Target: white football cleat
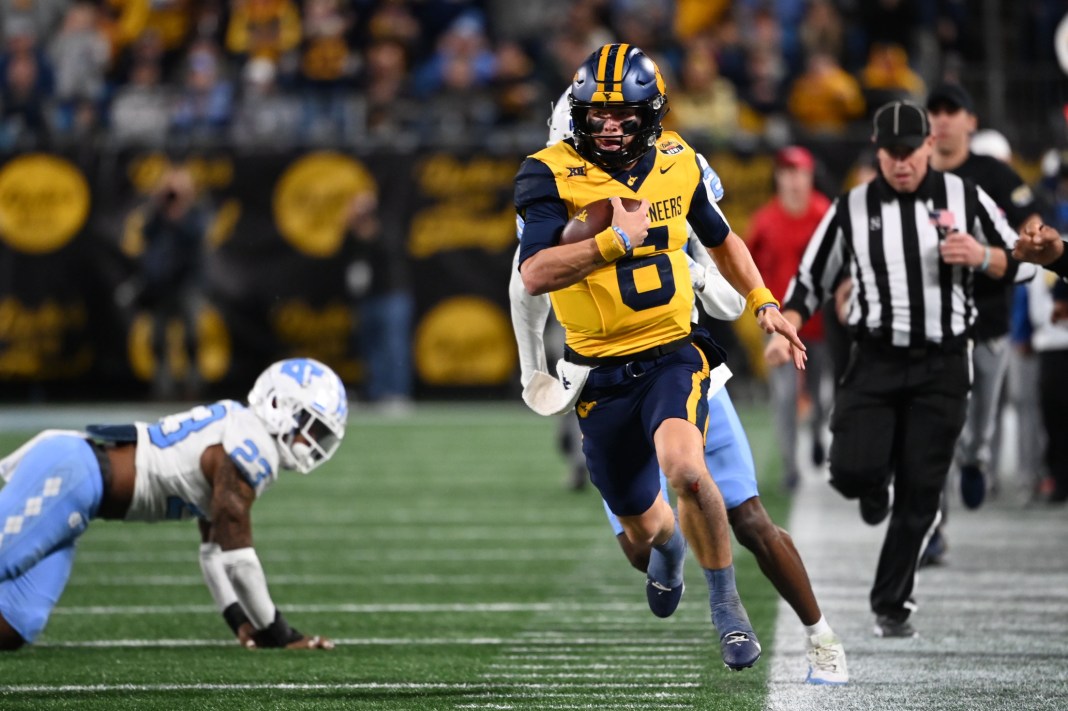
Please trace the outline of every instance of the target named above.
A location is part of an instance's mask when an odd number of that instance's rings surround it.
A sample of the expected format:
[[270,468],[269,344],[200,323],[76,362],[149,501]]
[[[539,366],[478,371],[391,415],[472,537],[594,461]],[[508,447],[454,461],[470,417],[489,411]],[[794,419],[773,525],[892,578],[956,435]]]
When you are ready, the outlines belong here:
[[806,640],[806,655],[809,665],[809,670],[806,679],[806,683],[818,685],[842,685],[847,684],[849,679],[844,648],[839,638],[832,632],[826,632],[819,635],[808,636]]

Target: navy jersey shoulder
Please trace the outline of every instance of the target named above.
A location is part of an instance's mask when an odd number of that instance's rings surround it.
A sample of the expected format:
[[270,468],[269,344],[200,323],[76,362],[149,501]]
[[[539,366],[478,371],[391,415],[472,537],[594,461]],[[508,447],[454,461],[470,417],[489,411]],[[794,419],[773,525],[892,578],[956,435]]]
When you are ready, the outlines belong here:
[[518,172],[515,179],[514,201],[517,212],[521,214],[532,204],[546,200],[556,200],[560,199],[554,175],[550,167],[536,157],[531,156],[525,159]]

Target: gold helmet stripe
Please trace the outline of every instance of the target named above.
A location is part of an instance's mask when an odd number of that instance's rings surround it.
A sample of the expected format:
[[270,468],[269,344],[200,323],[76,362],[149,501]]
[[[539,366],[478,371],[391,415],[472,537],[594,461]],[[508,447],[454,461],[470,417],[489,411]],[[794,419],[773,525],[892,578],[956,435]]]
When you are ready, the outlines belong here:
[[606,67],[609,60],[610,53],[617,45],[606,45],[601,48],[595,79],[597,83],[596,92],[604,92],[605,88]]
[[596,90],[591,98],[592,102],[618,102],[623,100],[620,84],[623,76],[626,54],[629,48],[629,44],[612,44],[603,46],[600,51],[596,79]]
[[620,85],[623,77],[626,56],[629,49],[629,44],[618,44],[618,52],[613,70],[613,84]]

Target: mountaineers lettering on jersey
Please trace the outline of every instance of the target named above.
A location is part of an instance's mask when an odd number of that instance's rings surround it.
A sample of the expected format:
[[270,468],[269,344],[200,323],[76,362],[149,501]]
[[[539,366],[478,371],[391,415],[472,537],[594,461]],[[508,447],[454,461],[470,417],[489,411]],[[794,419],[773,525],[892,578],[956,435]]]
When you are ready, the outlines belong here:
[[[731,230],[702,179],[702,168],[693,149],[678,135],[666,131],[658,149],[647,152],[630,168],[610,172],[580,157],[571,141],[559,142],[528,157],[516,177],[516,205],[522,217],[531,209],[541,216],[551,213],[556,232],[525,230],[520,244],[520,263],[542,249],[554,246],[565,223],[589,203],[610,196],[649,200],[650,230],[644,244],[632,254],[595,270],[579,283],[549,293],[555,311],[566,330],[567,345],[582,356],[603,357],[632,353],[689,335],[690,317],[694,297],[685,252],[688,221],[704,244],[717,247]],[[585,170],[579,173],[574,166],[584,162]]]
[[674,197],[650,203],[649,216],[652,223],[664,222],[673,218],[679,217],[682,213],[683,200],[681,194]]

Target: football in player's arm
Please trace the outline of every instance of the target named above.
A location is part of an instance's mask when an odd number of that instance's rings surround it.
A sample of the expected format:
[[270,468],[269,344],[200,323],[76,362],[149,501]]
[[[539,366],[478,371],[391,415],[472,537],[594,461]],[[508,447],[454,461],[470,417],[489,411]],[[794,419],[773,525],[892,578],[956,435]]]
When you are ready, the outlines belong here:
[[[628,210],[617,196],[612,196],[612,225],[591,239],[563,244],[559,239],[568,221],[584,206],[602,197],[596,188],[589,188],[583,159],[576,154],[574,139],[550,146],[525,161],[516,178],[516,199],[525,228],[517,264],[528,294],[539,295],[559,291],[583,281],[602,268],[625,258],[629,263],[646,256],[656,259],[661,279],[657,295],[640,297],[643,302],[671,298],[691,290],[674,278],[686,265],[681,247],[687,241],[685,224],[689,224],[718,266],[720,273],[746,300],[763,331],[783,334],[792,343],[794,361],[797,368],[804,368],[804,348],[793,327],[779,314],[777,303],[765,286],[743,240],[731,230],[713,197],[714,187],[707,182],[716,177],[705,161],[676,134],[664,132],[655,149],[639,157],[650,164],[647,176],[631,183],[632,191],[652,182],[655,186],[638,194],[642,202],[638,209]],[[589,111],[599,130],[625,138],[626,121],[635,119],[615,110]],[[653,193],[670,196],[653,204],[644,194]],[[597,149],[601,154],[626,153],[625,148],[613,150],[603,146]],[[627,169],[641,174],[643,166],[634,160]],[[620,185],[619,196],[635,197],[629,190]],[[661,257],[674,253],[669,270]],[[616,280],[611,272],[597,276],[601,280]],[[628,164],[618,165],[621,173]],[[620,287],[621,296],[629,290]]]
[[298,358],[277,362],[262,373],[251,390],[247,407],[233,400],[224,400],[165,417],[157,422],[89,426],[86,431],[46,430],[0,461],[0,476],[7,482],[0,492],[0,518],[9,522],[0,541],[0,649],[12,650],[33,642],[42,631],[65,586],[73,564],[76,541],[94,518],[130,521],[151,521],[197,518],[201,536],[200,563],[204,578],[218,609],[244,648],[332,649],[334,643],[325,637],[305,635],[290,626],[273,602],[252,539],[251,506],[276,479],[280,468],[306,474],[330,459],[343,439],[347,416],[347,396],[342,382],[329,367],[312,359]]

